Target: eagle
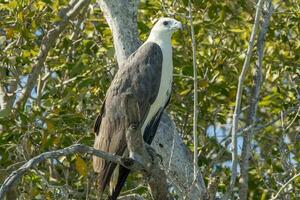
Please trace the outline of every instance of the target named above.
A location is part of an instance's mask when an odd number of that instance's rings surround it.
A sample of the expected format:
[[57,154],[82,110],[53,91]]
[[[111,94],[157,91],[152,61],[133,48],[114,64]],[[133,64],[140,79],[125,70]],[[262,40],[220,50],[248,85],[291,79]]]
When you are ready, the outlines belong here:
[[[96,119],[94,127],[95,136],[94,147],[96,149],[122,156],[126,153],[127,144],[126,137],[126,130],[130,127],[125,119],[131,117],[124,115],[125,111],[123,110],[124,98],[120,97],[130,90],[137,101],[141,126],[141,131],[144,140],[147,144],[151,144],[156,132],[162,114],[169,101],[171,93],[173,70],[171,37],[173,33],[182,28],[182,24],[177,20],[170,18],[160,18],[152,28],[148,38],[136,51],[129,56],[119,69],[114,78],[108,90],[100,112]],[[99,183],[100,191],[101,195],[110,182],[110,200],[116,200],[130,171],[130,170],[124,167],[94,156],[93,159],[93,167],[95,172],[98,173],[100,179]]]

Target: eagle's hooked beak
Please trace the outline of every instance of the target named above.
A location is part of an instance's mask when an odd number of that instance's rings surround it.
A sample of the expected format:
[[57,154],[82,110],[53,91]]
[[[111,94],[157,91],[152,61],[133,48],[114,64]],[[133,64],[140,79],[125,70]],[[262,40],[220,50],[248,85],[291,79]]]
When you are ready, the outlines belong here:
[[182,30],[183,30],[182,23],[178,21],[175,21],[172,25],[171,29],[175,31],[179,29]]

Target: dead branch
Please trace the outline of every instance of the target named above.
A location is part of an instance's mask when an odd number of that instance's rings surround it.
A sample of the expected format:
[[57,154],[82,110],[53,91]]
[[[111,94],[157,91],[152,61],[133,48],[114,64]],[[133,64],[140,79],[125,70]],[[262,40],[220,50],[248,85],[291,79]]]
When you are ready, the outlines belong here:
[[197,72],[196,53],[196,45],[194,29],[192,15],[192,5],[191,0],[189,0],[188,6],[189,10],[189,20],[191,28],[192,51],[193,53],[193,72],[194,76],[193,80],[194,84],[194,104],[193,123],[193,129],[194,149],[194,180],[196,180],[198,172],[198,136],[197,132],[198,110],[198,93],[197,88],[198,90],[197,81],[198,83],[197,76]]
[[85,145],[79,144],[75,144],[68,147],[62,149],[46,152],[43,153],[33,158],[28,161],[18,169],[14,171],[7,177],[3,183],[0,188],[0,199],[3,199],[6,192],[8,192],[10,188],[12,188],[23,175],[38,164],[48,159],[52,159],[68,155],[77,153],[81,153],[81,154],[85,153],[100,157],[108,161],[116,163],[121,165],[132,170],[142,171],[146,171],[146,168],[139,163],[131,159],[126,158],[122,158],[121,156],[111,154],[103,151],[97,150],[91,147]]
[[[273,10],[273,8],[271,0],[266,0],[265,4],[268,10],[263,11],[263,22],[261,26],[261,30],[259,32],[257,46],[257,51],[258,59],[255,66],[254,77],[254,84],[252,94],[250,98],[250,104],[248,116],[247,121],[247,125],[253,124],[255,125],[257,121],[256,114],[259,98],[262,81],[262,70],[264,51],[265,39],[270,20]],[[241,161],[241,172],[239,194],[239,198],[242,200],[246,200],[248,192],[248,177],[249,161],[251,148],[252,136],[254,133],[254,127],[247,132],[243,135],[243,141]]]
[[228,190],[224,196],[224,199],[228,199],[231,195],[236,182],[237,174],[238,157],[237,148],[237,134],[239,117],[241,104],[243,85],[246,74],[247,71],[249,67],[250,61],[252,55],[252,51],[254,46],[254,42],[259,21],[261,13],[261,10],[264,0],[259,0],[257,4],[255,18],[249,42],[249,44],[243,66],[242,71],[239,77],[238,83],[238,87],[236,97],[235,108],[233,116],[232,127],[232,165],[231,169],[232,173],[231,175],[230,184]]
[[279,199],[278,198],[278,197],[282,190],[286,187],[294,180],[300,176],[300,173],[299,173],[295,175],[284,184],[278,191],[274,197],[273,196],[271,200]]

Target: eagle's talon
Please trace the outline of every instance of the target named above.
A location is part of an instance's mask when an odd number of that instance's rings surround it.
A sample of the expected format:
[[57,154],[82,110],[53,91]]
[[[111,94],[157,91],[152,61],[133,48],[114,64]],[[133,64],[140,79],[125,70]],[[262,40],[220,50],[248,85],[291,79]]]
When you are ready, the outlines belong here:
[[126,157],[124,157],[122,158],[122,162],[123,162],[125,166],[129,167],[133,165],[135,161],[134,160],[134,159]]
[[149,145],[147,145],[145,146],[148,153],[151,157],[152,162],[153,161],[155,157],[156,155],[157,157],[157,154],[155,150]]
[[145,146],[148,153],[151,157],[151,158],[153,162],[155,158],[159,158],[161,163],[163,162],[163,159],[161,155],[156,152],[154,148],[149,145],[147,145]]
[[134,130],[138,129],[139,123],[137,122],[135,122],[131,124],[131,128]]

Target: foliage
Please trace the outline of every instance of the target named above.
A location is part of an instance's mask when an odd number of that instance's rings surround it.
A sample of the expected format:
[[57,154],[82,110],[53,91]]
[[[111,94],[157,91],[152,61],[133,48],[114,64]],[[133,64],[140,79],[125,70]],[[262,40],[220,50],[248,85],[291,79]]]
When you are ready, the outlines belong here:
[[[65,147],[75,143],[83,143],[92,146],[94,137],[92,130],[93,122],[99,111],[107,89],[117,69],[111,33],[98,6],[92,1],[90,7],[67,26],[57,40],[54,48],[50,49],[46,62],[29,99],[23,109],[12,110],[8,103],[7,109],[2,106],[0,112],[0,123],[2,131],[0,133],[0,179],[2,183],[4,178],[23,162],[42,152]],[[238,77],[241,71],[254,18],[255,2],[241,0],[231,1],[227,0],[223,1],[193,0],[193,15],[197,46],[197,56],[199,88],[199,122],[198,127],[200,131],[199,163],[208,183],[212,173],[219,178],[218,192],[224,192],[229,182],[230,172],[228,163],[231,159],[227,144],[235,98]],[[0,0],[0,85],[6,95],[3,99],[13,102],[15,93],[17,100],[20,91],[25,85],[41,46],[41,41],[47,31],[53,28],[54,23],[60,21],[59,10],[66,7],[68,0],[9,0]],[[276,8],[267,34],[263,70],[263,83],[259,100],[258,117],[258,126],[262,126],[289,109],[299,105],[300,93],[300,28],[300,0],[273,1]],[[300,154],[300,135],[299,110],[295,109],[280,120],[255,132],[252,148],[249,175],[250,199],[268,199],[290,178],[299,170]],[[175,17],[184,23],[185,31],[173,35],[174,50],[174,80],[172,97],[168,110],[175,122],[186,144],[192,149],[193,84],[192,51],[188,20],[187,1],[151,1],[143,0],[140,6],[138,20],[141,40],[145,40],[153,23],[156,19],[169,13],[175,13]],[[88,156],[74,155],[43,163],[26,175],[18,185],[16,193],[26,199],[81,199],[88,195],[93,200],[97,194],[94,183],[95,177],[92,171],[91,160]],[[244,128],[253,82],[252,72],[257,58],[254,56],[251,61],[251,68],[246,79],[242,102],[243,108],[239,126]],[[128,180],[124,191],[137,187],[133,192],[149,197],[139,174],[134,174]],[[287,192],[293,200],[300,197],[300,179],[293,181],[293,186]],[[225,152],[219,160],[214,159],[219,152]]]

